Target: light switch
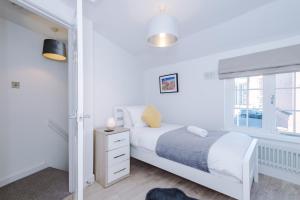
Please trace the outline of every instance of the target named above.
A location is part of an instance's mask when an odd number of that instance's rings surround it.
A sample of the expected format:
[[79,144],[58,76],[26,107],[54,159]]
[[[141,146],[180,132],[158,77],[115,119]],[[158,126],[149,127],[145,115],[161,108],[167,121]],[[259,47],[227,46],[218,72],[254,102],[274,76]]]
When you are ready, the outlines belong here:
[[21,88],[20,87],[20,82],[18,82],[12,81],[11,83],[11,87],[17,89]]
[[205,72],[204,75],[204,79],[207,80],[212,80],[216,79],[216,72],[210,71],[212,72]]

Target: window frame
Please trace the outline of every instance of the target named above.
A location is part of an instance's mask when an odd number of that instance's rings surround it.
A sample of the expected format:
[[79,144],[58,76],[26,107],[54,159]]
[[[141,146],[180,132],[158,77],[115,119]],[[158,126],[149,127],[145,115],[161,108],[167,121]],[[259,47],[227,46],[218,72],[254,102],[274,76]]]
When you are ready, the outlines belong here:
[[[293,104],[293,109],[289,110],[283,110],[286,111],[290,111],[294,113],[293,120],[293,132],[290,132],[278,131],[277,126],[277,124],[275,124],[275,128],[277,133],[290,136],[300,136],[300,132],[296,132],[296,113],[299,112],[300,112],[300,110],[297,110],[297,90],[298,89],[300,90],[300,85],[298,88],[297,86],[296,77],[297,79],[297,73],[300,73],[298,72],[289,72],[293,74],[293,80],[294,78],[293,86],[291,87],[278,87],[277,89],[276,82],[276,75],[274,75],[274,80],[275,90],[274,88],[275,104],[274,102],[275,112],[276,110],[276,94],[277,90],[292,90],[294,94],[293,98],[294,106]],[[285,73],[288,74],[290,73]]]
[[[240,77],[246,79],[247,87],[244,89],[237,89],[235,83],[236,79],[234,79],[234,96],[235,100],[234,107],[234,114],[236,110],[246,110],[246,125],[244,126],[239,126],[237,121],[237,123],[235,124],[234,122],[234,125],[240,127],[257,128],[263,128],[261,127],[257,127],[249,126],[249,110],[251,110],[262,111],[263,114],[263,102],[262,103],[262,107],[258,108],[251,108],[250,105],[250,92],[253,91],[261,91],[263,95],[264,87],[262,82],[262,88],[250,88],[250,78],[253,77],[260,77],[258,76],[253,76],[249,77]],[[245,104],[238,104],[236,103],[237,97],[237,92],[246,92],[246,101],[245,108],[244,108],[241,106]]]
[[[276,119],[276,75],[267,75],[263,77],[263,105],[262,110],[263,114],[262,121],[262,127],[260,128],[256,127],[240,126],[235,125],[234,120],[234,110],[236,109],[235,104],[235,79],[229,79],[225,80],[224,88],[225,90],[224,115],[224,126],[225,130],[238,131],[256,135],[263,133],[268,134],[272,134],[288,136],[295,137],[300,137],[300,133],[292,132],[283,132],[277,130]],[[296,81],[295,84],[294,93],[298,89],[300,89],[300,87],[296,87]],[[294,119],[294,126],[296,126],[296,113]],[[296,104],[296,92],[293,98]],[[298,111],[295,104],[294,108],[296,108],[294,112]],[[247,93],[247,99],[250,97]],[[247,107],[248,110],[248,104]]]
[[[262,110],[263,114],[262,121],[262,126],[261,128],[251,127],[243,126],[245,127],[237,126],[235,125],[234,120],[235,100],[235,83],[234,79],[226,79],[225,82],[224,86],[225,90],[224,113],[224,126],[225,130],[235,131],[248,133],[251,134],[259,134],[263,132],[266,133],[271,133],[265,125],[267,124],[263,122],[266,120],[265,113],[265,106],[264,108],[265,100],[267,98],[263,98],[263,105]],[[263,78],[263,89],[265,84],[265,80]]]

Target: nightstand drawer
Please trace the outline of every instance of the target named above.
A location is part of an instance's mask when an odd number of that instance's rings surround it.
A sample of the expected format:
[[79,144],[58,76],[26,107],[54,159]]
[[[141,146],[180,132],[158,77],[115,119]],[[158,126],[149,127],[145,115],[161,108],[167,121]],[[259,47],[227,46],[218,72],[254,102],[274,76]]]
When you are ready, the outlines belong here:
[[110,183],[120,178],[129,174],[129,169],[130,167],[129,160],[125,160],[127,161],[124,161],[115,165],[111,166],[108,167],[108,171],[107,182]]
[[106,149],[107,151],[119,148],[124,146],[128,146],[129,144],[129,133],[127,130],[126,132],[118,133],[119,134],[108,135],[107,138],[107,149]]
[[118,149],[112,150],[108,152],[108,166],[110,166],[123,161],[128,160],[130,156],[129,153],[129,146],[124,146],[126,147],[122,147]]

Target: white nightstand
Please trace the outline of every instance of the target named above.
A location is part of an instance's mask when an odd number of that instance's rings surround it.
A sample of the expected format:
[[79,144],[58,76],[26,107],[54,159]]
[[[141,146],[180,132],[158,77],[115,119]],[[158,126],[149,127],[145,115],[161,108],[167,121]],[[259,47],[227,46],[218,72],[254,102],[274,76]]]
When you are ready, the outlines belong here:
[[130,172],[130,148],[129,133],[129,129],[123,128],[117,128],[111,132],[105,132],[105,128],[95,129],[95,169],[96,181],[100,183],[103,187],[107,187],[119,181],[124,178],[128,177]]

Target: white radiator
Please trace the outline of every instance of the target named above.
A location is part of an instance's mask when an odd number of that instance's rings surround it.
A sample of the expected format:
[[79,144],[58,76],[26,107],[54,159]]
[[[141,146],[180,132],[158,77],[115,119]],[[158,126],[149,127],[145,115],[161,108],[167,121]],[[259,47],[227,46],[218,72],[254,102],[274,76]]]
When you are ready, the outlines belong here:
[[295,183],[300,185],[300,148],[296,146],[292,145],[288,143],[273,142],[269,140],[261,140],[260,138],[258,148],[258,155],[259,171],[264,174],[278,178]]

